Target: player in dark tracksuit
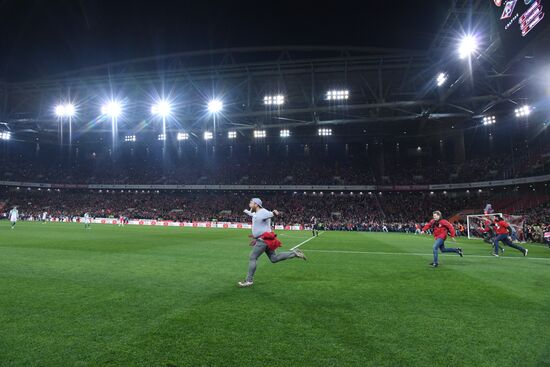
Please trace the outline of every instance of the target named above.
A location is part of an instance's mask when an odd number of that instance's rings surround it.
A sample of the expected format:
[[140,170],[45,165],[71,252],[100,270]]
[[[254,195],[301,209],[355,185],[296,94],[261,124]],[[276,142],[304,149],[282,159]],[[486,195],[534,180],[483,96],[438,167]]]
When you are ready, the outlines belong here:
[[515,249],[523,253],[524,256],[527,256],[528,250],[520,246],[515,244],[511,241],[510,236],[512,232],[512,228],[501,216],[496,216],[494,221],[492,225],[496,232],[496,236],[494,239],[494,251],[493,255],[498,257],[499,245],[499,241],[506,245]]
[[319,235],[319,227],[318,220],[317,218],[313,216],[311,219],[312,229],[312,233],[313,237],[315,237]]
[[433,267],[439,267],[438,258],[438,252],[446,253],[451,252],[456,253],[463,258],[463,250],[460,248],[446,248],[444,244],[448,233],[449,233],[454,242],[456,233],[454,228],[451,223],[446,220],[441,218],[441,211],[433,211],[433,219],[424,226],[422,230],[422,233],[429,229],[432,229],[435,241],[433,247],[433,254],[434,256],[433,261],[430,265]]

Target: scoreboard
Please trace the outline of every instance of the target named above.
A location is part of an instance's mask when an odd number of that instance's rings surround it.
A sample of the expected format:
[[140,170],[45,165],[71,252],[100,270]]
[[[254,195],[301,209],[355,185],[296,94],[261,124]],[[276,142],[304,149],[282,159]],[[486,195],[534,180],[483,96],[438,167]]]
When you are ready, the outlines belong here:
[[490,0],[498,21],[498,26],[501,37],[503,49],[506,54],[513,56],[519,52],[529,41],[533,39],[545,29],[548,24],[548,20],[545,16],[545,1],[550,5],[550,0]]

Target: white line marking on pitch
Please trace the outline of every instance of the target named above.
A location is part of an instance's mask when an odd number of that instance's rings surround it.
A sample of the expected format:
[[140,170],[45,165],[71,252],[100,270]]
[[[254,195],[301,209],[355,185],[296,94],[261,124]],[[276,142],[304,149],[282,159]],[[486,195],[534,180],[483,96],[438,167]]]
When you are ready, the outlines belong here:
[[[302,242],[290,249],[290,251],[292,251],[303,245],[308,242],[315,238],[319,237],[317,236],[313,236]],[[324,233],[325,232],[321,232],[320,231],[319,236]]]
[[310,236],[293,236],[288,234],[280,233],[276,235],[281,236],[287,237],[293,239],[306,239],[312,237]]
[[[408,253],[378,252],[358,251],[336,250],[323,250],[307,249],[308,252],[333,253],[352,254],[358,254],[381,255],[394,255],[417,256],[433,256],[432,254],[424,253]],[[467,258],[469,257],[474,258],[493,258],[493,256],[485,255],[469,255],[465,254],[464,257]],[[550,261],[550,258],[546,258],[532,257],[527,256],[525,259],[539,260]],[[525,257],[502,257],[502,256],[498,258],[507,259],[522,259]]]

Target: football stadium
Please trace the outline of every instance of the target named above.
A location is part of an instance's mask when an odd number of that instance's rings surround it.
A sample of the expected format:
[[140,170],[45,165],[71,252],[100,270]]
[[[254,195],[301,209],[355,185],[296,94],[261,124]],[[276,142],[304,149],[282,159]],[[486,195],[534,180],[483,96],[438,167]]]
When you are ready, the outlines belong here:
[[0,1],[0,254],[0,366],[515,366],[550,367],[550,25],[548,0],[456,0],[412,2],[258,3],[81,0],[77,1]]

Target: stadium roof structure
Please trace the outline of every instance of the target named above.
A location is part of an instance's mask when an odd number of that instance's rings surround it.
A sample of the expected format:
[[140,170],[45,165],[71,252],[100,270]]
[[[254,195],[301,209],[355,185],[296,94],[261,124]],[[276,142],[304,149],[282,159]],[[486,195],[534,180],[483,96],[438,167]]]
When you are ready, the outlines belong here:
[[[524,49],[513,59],[506,59],[502,54],[498,34],[491,22],[489,2],[477,0],[473,3],[469,1],[454,1],[429,49],[422,51],[412,50],[333,46],[295,46],[235,48],[169,54],[112,63],[59,74],[35,80],[0,84],[0,122],[13,133],[28,136],[41,132],[57,132],[58,120],[53,113],[53,105],[68,99],[78,107],[78,122],[73,128],[107,132],[110,128],[98,119],[100,106],[107,99],[120,98],[125,105],[124,124],[129,127],[141,124],[143,129],[158,130],[155,125],[146,123],[152,119],[150,109],[155,98],[169,98],[175,106],[167,131],[202,130],[210,117],[204,111],[209,98],[223,99],[224,110],[217,116],[219,130],[245,130],[261,128],[290,128],[299,126],[360,125],[383,123],[391,129],[391,122],[435,122],[453,124],[482,118],[487,113],[509,112],[511,107],[531,98],[537,92],[527,87],[537,74],[529,72],[537,61],[534,44]],[[461,29],[473,23],[484,38],[481,49],[468,63],[456,58],[456,47]],[[327,100],[327,91],[348,91],[350,97],[340,100]],[[284,95],[284,105],[264,105],[265,96]],[[438,73],[444,73],[449,82],[438,88],[436,80]]]

